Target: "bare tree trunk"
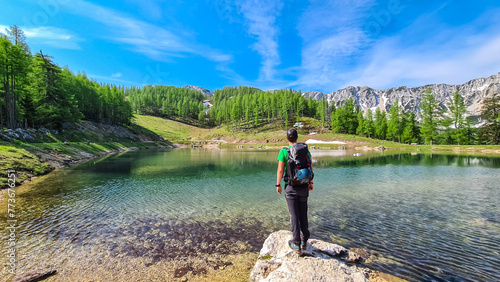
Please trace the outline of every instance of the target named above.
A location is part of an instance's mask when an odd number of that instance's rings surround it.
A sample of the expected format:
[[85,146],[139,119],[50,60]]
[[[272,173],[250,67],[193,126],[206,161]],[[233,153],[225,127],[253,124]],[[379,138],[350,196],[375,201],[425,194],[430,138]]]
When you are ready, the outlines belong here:
[[10,79],[9,68],[7,64],[6,65],[6,75],[4,84],[6,96],[6,108],[7,122],[7,126],[9,129],[13,129],[14,127],[13,121],[12,116],[13,118],[12,103],[12,95],[10,87],[11,85]]
[[[12,73],[12,79],[11,77],[12,84],[11,93],[12,91],[13,103],[13,117],[15,126],[13,127],[17,128],[20,127],[19,123],[17,119],[17,108],[18,98],[15,80],[15,76],[14,73]],[[11,71],[13,72],[13,70]]]

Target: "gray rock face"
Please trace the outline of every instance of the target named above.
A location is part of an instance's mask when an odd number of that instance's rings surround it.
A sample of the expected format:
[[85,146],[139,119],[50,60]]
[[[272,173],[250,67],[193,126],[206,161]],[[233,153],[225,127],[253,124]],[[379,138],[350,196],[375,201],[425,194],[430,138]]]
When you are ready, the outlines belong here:
[[[298,91],[295,90],[290,88],[291,89],[287,89],[286,88],[280,90],[290,91],[293,93],[297,93]],[[274,93],[278,91],[281,91],[278,89],[271,89],[273,90],[268,90],[264,92]]]
[[19,139],[25,141],[34,141],[35,139],[35,130],[31,129],[23,130],[25,129],[18,128],[14,130],[10,129],[2,130],[0,130],[0,139],[10,142],[12,138],[17,139]]
[[292,237],[292,232],[282,230],[273,233],[266,239],[259,255],[259,259],[252,270],[250,278],[251,281],[361,281],[363,282],[368,281],[365,271],[355,266],[349,266],[337,258],[345,255],[349,252],[341,246],[314,239],[310,239],[306,250],[300,255],[291,250],[288,246],[288,242]]
[[309,91],[302,94],[304,97],[309,98],[307,97],[317,100],[321,100],[326,94],[322,92],[316,91]]
[[444,110],[448,110],[448,105],[454,92],[459,91],[459,94],[464,98],[464,102],[467,107],[468,116],[480,116],[480,109],[482,102],[485,98],[489,97],[496,93],[500,92],[500,73],[486,78],[478,78],[461,85],[433,84],[417,87],[409,88],[405,86],[383,90],[378,90],[368,87],[348,87],[326,95],[329,102],[334,103],[337,107],[341,105],[350,98],[365,111],[371,108],[374,112],[377,108],[388,111],[393,103],[398,99],[401,107],[407,112],[412,112],[420,116],[420,108],[422,96],[427,88],[431,88],[436,98],[440,103],[440,105]]
[[212,97],[213,97],[214,94],[215,93],[209,90],[198,86],[191,85],[187,85],[182,88],[185,88],[198,91],[202,93],[203,94],[208,95]]

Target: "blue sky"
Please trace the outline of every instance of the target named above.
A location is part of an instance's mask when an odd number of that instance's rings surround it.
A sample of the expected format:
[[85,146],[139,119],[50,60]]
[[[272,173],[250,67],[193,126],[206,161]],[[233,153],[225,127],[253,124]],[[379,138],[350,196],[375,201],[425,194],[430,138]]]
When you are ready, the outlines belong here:
[[76,72],[83,72],[98,81],[128,86],[141,86],[145,84],[160,84],[180,86],[191,84],[214,90],[225,86],[248,85],[264,89],[293,88],[297,90],[331,92],[347,86],[367,86],[383,89],[405,85],[410,87],[434,83],[461,84],[478,77],[485,77],[500,72],[500,2],[495,0],[455,1],[396,0],[276,1],[252,0],[248,1],[218,0],[165,1],[155,0],[113,0],[107,1],[85,0],[0,0],[0,29],[16,24],[25,30],[32,52],[42,51],[54,57],[55,62]]

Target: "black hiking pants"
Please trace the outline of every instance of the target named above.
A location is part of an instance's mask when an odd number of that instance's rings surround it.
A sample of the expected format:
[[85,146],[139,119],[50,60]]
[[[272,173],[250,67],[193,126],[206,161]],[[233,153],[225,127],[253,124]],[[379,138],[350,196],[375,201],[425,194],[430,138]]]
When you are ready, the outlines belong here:
[[293,235],[292,242],[297,245],[301,245],[301,238],[300,234],[302,230],[304,242],[309,239],[310,235],[308,228],[307,203],[309,192],[307,185],[304,187],[294,187],[287,185],[285,189],[285,194],[288,207],[290,214],[291,227]]

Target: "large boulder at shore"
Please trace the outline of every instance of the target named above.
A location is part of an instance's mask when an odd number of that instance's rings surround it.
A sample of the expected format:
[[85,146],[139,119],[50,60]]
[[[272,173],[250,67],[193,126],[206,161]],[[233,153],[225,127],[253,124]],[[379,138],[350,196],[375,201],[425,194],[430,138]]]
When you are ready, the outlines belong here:
[[288,242],[292,237],[292,232],[282,230],[273,233],[266,239],[259,255],[259,258],[251,273],[250,281],[355,281],[366,282],[368,274],[365,269],[354,266],[348,266],[340,257],[348,256],[348,250],[341,246],[314,239],[309,239],[306,250],[303,250],[300,255],[289,248]]

